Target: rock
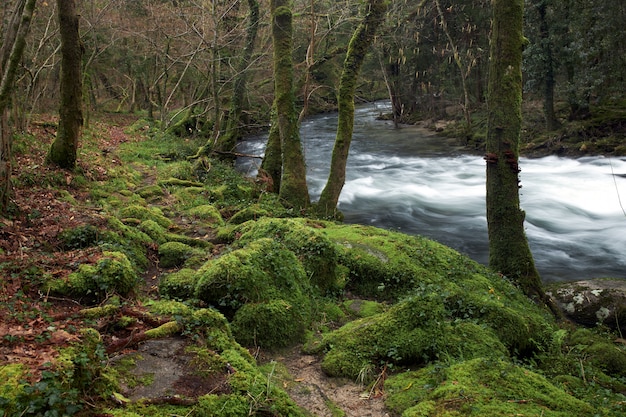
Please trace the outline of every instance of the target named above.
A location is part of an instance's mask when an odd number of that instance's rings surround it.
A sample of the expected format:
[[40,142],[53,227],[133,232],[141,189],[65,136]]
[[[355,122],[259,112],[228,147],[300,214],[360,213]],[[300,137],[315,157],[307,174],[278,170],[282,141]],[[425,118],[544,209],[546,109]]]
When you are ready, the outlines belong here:
[[618,330],[622,334],[626,333],[626,279],[593,279],[588,280],[550,284],[546,289],[547,294],[552,297],[555,302],[568,318],[579,324],[591,327],[599,324],[603,324],[614,330]]

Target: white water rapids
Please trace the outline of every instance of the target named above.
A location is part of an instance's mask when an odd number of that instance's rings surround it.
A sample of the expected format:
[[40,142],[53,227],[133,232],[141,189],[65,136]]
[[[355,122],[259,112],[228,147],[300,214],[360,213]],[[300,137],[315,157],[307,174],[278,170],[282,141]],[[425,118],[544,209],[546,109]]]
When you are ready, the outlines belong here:
[[[464,154],[454,140],[439,137],[422,128],[407,125],[396,130],[390,122],[375,120],[379,114],[388,110],[387,104],[377,103],[359,107],[355,116],[355,129],[347,166],[347,179],[340,198],[339,209],[344,213],[346,222],[371,225],[426,236],[452,247],[482,263],[487,263],[488,255],[487,228],[485,216],[485,163],[481,155]],[[569,281],[609,276],[626,279],[626,215],[621,207],[626,205],[626,158],[589,157],[577,159],[569,159],[550,156],[536,159],[521,158],[521,205],[526,214],[526,231],[537,267],[544,281]],[[301,126],[301,136],[305,149],[309,190],[314,201],[318,198],[327,179],[337,120],[336,113],[308,117]],[[239,151],[249,154],[262,155],[268,135],[262,135],[240,143]],[[255,175],[259,160],[240,158],[237,168],[251,175]]]

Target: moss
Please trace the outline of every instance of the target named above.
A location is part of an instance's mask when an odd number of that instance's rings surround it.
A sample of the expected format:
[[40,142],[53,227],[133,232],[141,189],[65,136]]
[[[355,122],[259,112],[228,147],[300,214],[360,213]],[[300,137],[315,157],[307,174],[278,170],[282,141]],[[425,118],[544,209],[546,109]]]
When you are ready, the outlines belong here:
[[285,300],[276,299],[266,302],[245,304],[236,312],[232,322],[232,329],[236,340],[246,346],[257,346],[269,349],[288,346],[303,340],[305,328],[305,324],[298,309]]
[[603,337],[597,333],[589,329],[577,329],[571,336],[568,345],[575,346],[585,357],[586,361],[592,364],[607,373],[618,377],[626,375],[626,352],[624,347],[618,346],[606,337]]
[[242,246],[254,240],[261,238],[270,238],[281,243],[298,257],[301,261],[314,286],[318,287],[320,291],[325,292],[337,286],[337,265],[338,261],[337,250],[337,245],[324,234],[324,229],[329,224],[322,222],[317,222],[305,219],[285,219],[265,218],[254,222],[248,222],[235,229],[234,233],[239,234],[238,246]]
[[337,226],[324,228],[323,232],[332,241],[338,244],[338,261],[349,269],[347,288],[359,295],[371,298],[394,300],[405,294],[420,283],[431,282],[439,275],[448,275],[454,264],[463,262],[460,255],[451,249],[425,238],[410,236],[365,226]]
[[178,242],[167,242],[159,246],[158,252],[159,254],[160,265],[165,268],[169,268],[183,265],[185,261],[194,256],[205,256],[207,252],[197,249],[195,249],[188,245]]
[[167,337],[182,332],[182,327],[179,323],[175,321],[171,321],[160,326],[156,328],[148,330],[145,333],[146,338],[150,339]]
[[203,220],[214,226],[221,226],[225,223],[219,211],[215,206],[208,204],[203,205],[197,206],[192,208],[187,211],[188,215],[192,216],[195,218]]
[[0,366],[0,415],[12,415],[13,411],[18,416],[18,411],[13,408],[15,405],[17,397],[22,390],[24,383],[22,382],[25,376],[26,372],[24,365],[20,364],[7,364]]
[[82,264],[77,271],[70,274],[66,280],[55,280],[50,283],[50,289],[54,291],[78,297],[96,300],[101,300],[110,295],[115,293],[126,297],[135,287],[139,282],[139,277],[126,255],[120,252],[103,252],[103,257],[94,265]]
[[450,416],[454,415],[477,416],[539,415],[557,417],[593,415],[594,410],[590,405],[571,396],[552,384],[542,376],[529,370],[506,361],[481,358],[470,360],[449,366],[434,364],[415,372],[408,372],[390,377],[385,384],[387,395],[386,404],[392,411],[405,416]]
[[229,219],[229,223],[234,224],[241,224],[250,220],[257,220],[261,218],[269,215],[269,213],[266,209],[262,208],[258,205],[251,205],[241,210],[236,213]]
[[217,259],[209,261],[198,270],[198,279],[195,293],[196,297],[218,308],[231,318],[239,308],[248,303],[259,303],[279,299],[285,300],[293,306],[294,313],[305,326],[310,322],[311,302],[309,298],[311,290],[308,278],[302,266],[294,254],[279,243],[269,239],[260,239],[251,243],[244,248],[236,250]]
[[164,276],[159,283],[159,295],[172,299],[186,300],[187,299],[193,298],[196,282],[196,270],[185,268],[175,272]]
[[159,315],[180,316],[187,316],[193,314],[193,309],[186,304],[178,301],[166,300],[151,300],[145,303],[151,313]]
[[151,220],[155,222],[163,228],[169,228],[172,224],[171,220],[164,216],[160,209],[156,208],[148,208],[143,206],[137,205],[131,205],[121,208],[119,214],[120,218],[129,218],[138,219],[143,221],[147,220]]
[[161,186],[157,185],[150,185],[139,188],[135,192],[138,194],[143,198],[157,197],[161,197],[165,194],[164,191]]
[[383,312],[386,310],[386,306],[383,304],[375,301],[365,300],[346,300],[343,304],[344,309],[351,315],[358,317],[370,317]]
[[139,225],[139,229],[157,243],[161,244],[167,241],[166,237],[167,233],[166,229],[154,220],[145,220]]

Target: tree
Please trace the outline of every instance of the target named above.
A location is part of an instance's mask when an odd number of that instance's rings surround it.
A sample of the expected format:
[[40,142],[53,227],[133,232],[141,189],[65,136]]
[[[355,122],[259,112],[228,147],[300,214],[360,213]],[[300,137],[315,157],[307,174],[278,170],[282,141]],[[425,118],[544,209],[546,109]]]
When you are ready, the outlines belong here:
[[354,99],[358,77],[367,52],[374,39],[377,30],[384,19],[387,6],[387,0],[369,0],[367,4],[367,11],[362,21],[356,29],[350,41],[340,80],[338,96],[338,124],[336,138],[331,160],[330,172],[326,185],[321,194],[318,204],[319,214],[325,217],[334,216],[340,194],[345,182],[348,153],[352,138],[354,119]]
[[0,173],[0,212],[5,212],[9,205],[11,190],[10,184],[12,149],[12,139],[9,131],[7,109],[9,105],[9,99],[14,83],[15,77],[26,43],[26,37],[30,28],[30,24],[37,0],[19,0],[15,5],[14,11],[2,40],[2,45],[0,49]]
[[[254,48],[255,42],[257,35],[259,20],[259,5],[257,0],[248,0],[249,13],[248,14],[249,19],[246,34],[246,38],[244,48],[239,63],[235,77],[229,112],[226,123],[225,133],[217,138],[213,151],[225,153],[232,153],[236,146],[237,141],[241,139],[242,135],[241,122],[241,117],[243,109],[243,101],[246,90],[246,84],[248,76],[248,69]],[[229,159],[235,159],[231,155]]]
[[48,161],[63,168],[72,169],[76,163],[78,143],[83,122],[82,107],[82,75],[81,71],[82,49],[79,31],[79,17],[77,12],[75,0],[57,0],[58,17],[61,40],[61,68],[59,124],[56,139],[52,144],[48,156]]
[[493,26],[491,40],[488,93],[488,116],[486,185],[487,189],[486,201],[489,243],[489,267],[515,281],[528,296],[543,301],[545,297],[524,230],[525,213],[520,209],[518,167],[519,145],[521,129],[522,76],[521,67],[524,38],[522,33],[524,0],[493,0]]
[[304,209],[310,205],[306,176],[306,168],[299,134],[298,117],[295,106],[294,79],[294,72],[292,55],[293,45],[293,18],[290,0],[271,0],[273,53],[275,93],[274,104],[276,111],[276,118],[281,147],[282,173],[280,183],[279,196],[289,205],[297,209]]

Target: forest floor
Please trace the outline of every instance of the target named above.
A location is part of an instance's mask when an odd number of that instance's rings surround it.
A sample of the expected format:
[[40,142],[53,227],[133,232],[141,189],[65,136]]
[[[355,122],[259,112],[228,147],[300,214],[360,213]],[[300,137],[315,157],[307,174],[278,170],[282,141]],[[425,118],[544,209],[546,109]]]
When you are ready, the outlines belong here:
[[[162,274],[168,272],[159,266],[155,248],[149,254],[150,266],[144,274],[145,285],[137,302],[125,309],[124,314],[139,318],[134,325],[118,330],[112,318],[89,319],[78,313],[87,306],[76,300],[54,296],[40,291],[44,279],[65,277],[82,264],[95,264],[103,254],[95,247],[70,249],[64,248],[59,235],[62,231],[84,225],[104,226],[106,222],[105,212],[92,204],[85,180],[96,183],[109,181],[109,173],[122,165],[116,150],[121,143],[144,140],[141,134],[128,134],[126,128],[136,121],[136,117],[116,114],[100,115],[89,129],[88,146],[82,147],[76,172],[60,170],[45,164],[46,152],[55,136],[56,122],[53,118],[41,117],[32,123],[29,135],[22,137],[16,145],[13,175],[14,190],[11,214],[0,219],[0,364],[21,363],[28,367],[33,382],[38,381],[61,349],[78,340],[76,330],[85,327],[94,327],[101,333],[105,346],[156,326],[145,319],[147,310],[139,300],[159,297],[156,287]],[[326,377],[321,370],[318,357],[301,353],[300,349],[295,348],[281,352],[253,352],[261,362],[270,363],[274,361],[285,367],[287,373],[280,377],[284,388],[298,404],[318,416],[387,417],[380,383],[368,388],[356,382]],[[584,142],[591,144],[583,153],[601,150],[597,141],[586,138]],[[154,176],[146,169],[143,173],[144,186],[155,182]],[[565,140],[552,146],[535,145],[544,152],[554,152]],[[131,354],[137,350],[136,345],[119,350],[120,354]],[[626,123],[621,123],[615,131],[623,136]],[[580,155],[582,145],[572,145]],[[625,142],[610,149],[623,149]],[[178,227],[189,227],[180,221]],[[208,237],[211,230],[202,232]],[[219,245],[214,255],[219,256]]]
[[[16,151],[13,176],[14,184],[11,215],[0,219],[0,364],[24,364],[28,369],[32,384],[40,381],[49,364],[57,358],[59,350],[78,341],[77,330],[93,326],[101,335],[104,346],[114,346],[121,340],[131,340],[133,334],[140,334],[158,325],[149,321],[145,300],[158,297],[157,285],[161,276],[172,271],[160,267],[156,253],[149,254],[150,265],[143,276],[145,284],[136,300],[124,308],[123,315],[139,318],[132,326],[120,329],[114,324],[119,317],[88,318],[80,312],[90,306],[73,299],[42,293],[41,286],[45,279],[66,277],[81,264],[96,264],[103,254],[95,247],[70,249],[65,248],[59,235],[63,231],[87,225],[106,227],[105,213],[91,203],[89,190],[76,177],[83,177],[96,183],[109,181],[109,172],[121,165],[116,149],[122,143],[142,140],[141,135],[129,135],[125,130],[136,118],[108,113],[90,128],[89,146],[83,146],[76,169],[82,175],[48,166],[45,161],[46,151],[55,137],[55,121],[47,118],[34,121],[27,137],[21,138]],[[303,354],[298,347],[279,352],[252,352],[260,362],[281,364],[286,371],[279,376],[282,386],[300,406],[317,416],[378,417],[388,416],[384,406],[382,392],[368,388],[354,381],[329,378],[320,370],[319,357]],[[162,341],[158,351],[166,353],[149,356],[150,360],[137,361],[136,377],[153,373],[160,383],[145,387],[139,392],[128,389],[123,393],[133,400],[142,397],[158,403],[165,392],[196,393],[219,392],[220,381],[196,381],[186,377],[179,353],[180,341],[169,338]],[[135,343],[116,350],[117,360],[136,354],[142,348]],[[199,233],[183,219],[174,219],[180,232],[190,235]],[[144,186],[153,185],[157,179],[149,170],[143,169],[142,181]],[[211,239],[212,231],[203,230],[203,237]],[[215,245],[215,256],[219,256],[219,246]]]

